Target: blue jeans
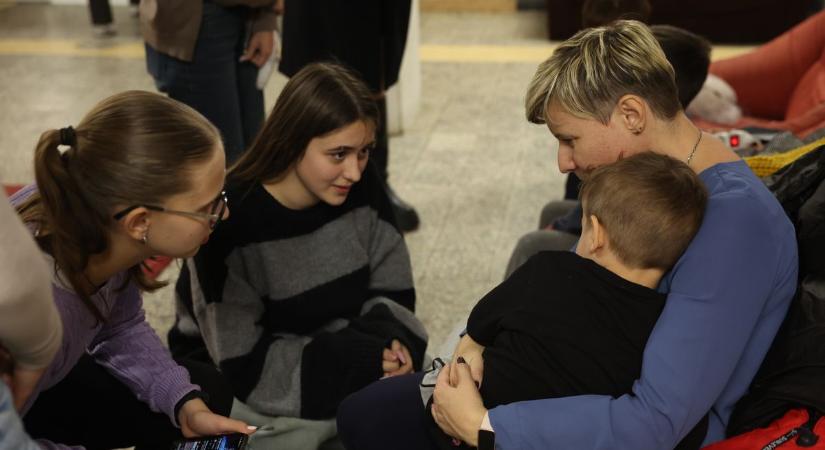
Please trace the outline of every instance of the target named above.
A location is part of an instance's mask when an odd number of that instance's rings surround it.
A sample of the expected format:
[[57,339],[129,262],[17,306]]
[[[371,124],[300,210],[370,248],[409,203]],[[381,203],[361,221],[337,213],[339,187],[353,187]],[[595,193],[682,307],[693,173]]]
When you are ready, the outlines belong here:
[[202,21],[197,39],[192,62],[183,61],[161,53],[146,44],[147,69],[154,78],[157,88],[172,98],[188,105],[198,111],[214,124],[222,134],[228,164],[237,159],[251,143],[261,127],[264,117],[264,103],[263,92],[256,87],[257,67],[250,62],[239,62],[247,41],[246,22],[249,10],[245,7],[223,7],[206,0],[203,5]]

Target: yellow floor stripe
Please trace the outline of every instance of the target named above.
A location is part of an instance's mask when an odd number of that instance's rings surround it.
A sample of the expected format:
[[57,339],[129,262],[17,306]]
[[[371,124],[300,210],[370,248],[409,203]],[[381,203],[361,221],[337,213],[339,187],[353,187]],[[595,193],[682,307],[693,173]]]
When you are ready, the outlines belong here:
[[[109,45],[92,40],[82,41],[59,39],[0,39],[0,55],[41,56],[60,56],[135,59],[144,59],[144,50],[142,42],[138,41]],[[483,45],[448,45],[426,44],[419,47],[421,62],[476,63],[538,63],[544,60],[550,55],[557,44],[549,43],[545,45],[527,46]],[[737,55],[753,48],[748,46],[715,46],[712,58],[718,59]]]
[[551,55],[555,45],[549,44],[540,46],[504,46],[482,45],[420,45],[419,50],[422,62],[456,62],[479,63],[539,62]]
[[46,39],[0,39],[0,55],[43,56],[66,56],[112,58],[129,59],[144,59],[144,48],[142,42],[137,41],[106,46],[93,47],[95,41],[80,41],[57,39],[50,40]]

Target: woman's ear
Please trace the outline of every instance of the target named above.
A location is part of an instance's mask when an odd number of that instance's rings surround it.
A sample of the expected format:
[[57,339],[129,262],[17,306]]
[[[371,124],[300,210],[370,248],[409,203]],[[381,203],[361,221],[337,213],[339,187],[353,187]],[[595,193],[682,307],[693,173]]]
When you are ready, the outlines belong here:
[[648,110],[646,102],[639,96],[631,94],[626,94],[620,98],[617,104],[615,112],[618,116],[619,123],[633,134],[638,135],[642,133],[645,129]]
[[151,218],[148,210],[143,207],[138,207],[131,211],[119,221],[124,232],[133,239],[138,241],[145,242],[149,230]]

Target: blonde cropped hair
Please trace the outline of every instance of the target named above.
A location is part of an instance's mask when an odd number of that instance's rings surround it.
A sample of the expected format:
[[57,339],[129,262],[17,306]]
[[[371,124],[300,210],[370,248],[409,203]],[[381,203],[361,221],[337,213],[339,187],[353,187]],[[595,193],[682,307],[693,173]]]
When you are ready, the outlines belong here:
[[606,125],[618,101],[623,95],[630,94],[638,95],[646,101],[656,116],[662,119],[673,119],[681,109],[676,88],[674,71],[658,43],[647,26],[635,20],[620,20],[606,26],[582,30],[559,45],[548,59],[540,64],[528,88],[525,102],[527,120],[541,125],[546,122],[546,113],[550,102],[555,101],[569,113],[582,118],[593,118]]

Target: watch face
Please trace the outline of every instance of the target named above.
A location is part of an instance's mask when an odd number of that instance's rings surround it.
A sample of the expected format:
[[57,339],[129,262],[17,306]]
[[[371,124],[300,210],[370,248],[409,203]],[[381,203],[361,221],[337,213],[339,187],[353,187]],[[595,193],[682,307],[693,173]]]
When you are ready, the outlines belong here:
[[495,450],[495,433],[491,431],[485,430],[479,430],[478,435],[478,450]]

